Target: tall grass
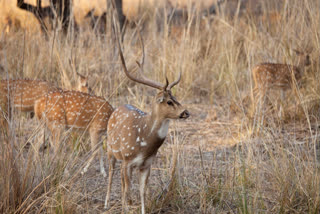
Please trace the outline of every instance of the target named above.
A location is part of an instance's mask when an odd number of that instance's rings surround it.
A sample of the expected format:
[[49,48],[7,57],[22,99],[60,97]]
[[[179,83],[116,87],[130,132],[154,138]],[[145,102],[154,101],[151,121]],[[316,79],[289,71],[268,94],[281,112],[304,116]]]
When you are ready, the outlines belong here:
[[[182,70],[182,81],[174,91],[181,103],[185,103],[192,112],[191,120],[172,124],[166,143],[161,147],[150,177],[147,210],[151,213],[320,213],[319,128],[320,75],[319,48],[320,5],[317,0],[290,0],[275,5],[275,1],[263,1],[260,14],[240,12],[231,17],[223,13],[213,17],[190,19],[184,26],[169,26],[163,22],[159,33],[156,16],[151,16],[142,33],[144,39],[146,56],[144,71],[146,76],[158,81],[164,81],[165,74],[172,81]],[[49,149],[43,151],[38,149],[43,142],[47,142],[49,134],[41,123],[18,113],[10,123],[12,128],[9,136],[1,134],[0,155],[0,213],[102,213],[107,181],[92,166],[84,176],[79,173],[92,153],[87,149],[88,139],[76,137],[68,131],[62,139],[61,153],[54,158]],[[85,29],[74,37],[71,31],[66,38],[59,31],[51,32],[47,40],[43,35],[20,30],[2,36],[0,42],[0,62],[5,68],[0,77],[44,79],[69,90],[76,81],[76,75],[70,62],[73,62],[79,73],[89,74],[91,85],[97,95],[105,97],[114,107],[127,103],[133,104],[147,111],[155,91],[128,81],[121,69],[112,37],[109,31],[104,36],[98,36]],[[282,101],[285,117],[265,111],[248,118],[253,86],[250,68],[261,62],[297,63],[293,49],[303,50],[312,46],[312,64],[306,71],[298,91],[300,101],[290,91],[286,93],[286,100]],[[134,29],[129,29],[124,39],[124,53],[129,68],[133,73],[137,69],[134,62],[141,58],[141,48]],[[114,175],[119,178],[114,185],[109,213],[121,212],[119,172]],[[134,213],[139,212],[138,200],[130,210]],[[279,101],[275,95],[271,99],[273,104]],[[138,187],[133,184],[133,192],[137,193]]]

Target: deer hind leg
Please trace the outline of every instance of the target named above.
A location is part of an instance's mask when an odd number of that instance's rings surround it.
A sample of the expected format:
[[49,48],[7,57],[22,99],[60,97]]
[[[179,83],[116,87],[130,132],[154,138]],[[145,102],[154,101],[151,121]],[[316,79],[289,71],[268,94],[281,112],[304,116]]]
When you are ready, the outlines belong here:
[[251,111],[251,117],[254,118],[260,114],[262,109],[264,96],[265,94],[263,88],[259,88],[257,87],[253,89],[253,97]]
[[[57,140],[51,135],[56,134],[54,130],[54,127],[47,123],[47,126],[46,124],[41,122],[40,126],[43,127],[42,132],[43,133],[39,133],[38,139],[36,141],[39,143],[36,143],[35,147],[35,151],[38,152],[42,152],[44,155],[44,152],[48,149],[49,152],[50,148],[53,149],[55,145],[53,140]],[[37,118],[41,121],[42,119]],[[44,117],[43,119],[45,119]]]
[[103,147],[101,146],[100,146],[99,151],[99,157],[100,167],[100,171],[103,176],[104,177],[108,176],[107,175],[104,167],[103,155],[104,155]]
[[261,86],[256,86],[253,91],[253,98],[251,110],[251,115],[250,115],[253,122],[253,126],[255,134],[260,132],[260,128],[263,123],[264,119],[265,100],[266,96],[265,97],[266,94],[265,87]]
[[284,114],[283,106],[286,101],[285,98],[285,92],[282,88],[280,91],[280,96],[279,109],[278,116],[281,120],[283,118]]
[[[9,135],[9,126],[8,122],[9,123],[8,119],[9,119],[8,113],[5,109],[0,106],[0,123],[1,127],[0,130],[3,134],[4,138],[7,138]],[[4,104],[3,106],[5,106]]]
[[60,124],[54,123],[49,125],[48,126],[48,127],[51,133],[51,142],[50,144],[54,151],[54,155],[57,155],[60,149],[61,145],[61,136],[65,126]]
[[0,124],[1,128],[0,129],[0,133],[4,133],[3,134],[4,139],[7,139],[9,135],[9,127],[8,122],[5,117],[4,115],[0,115]]
[[130,166],[131,167],[127,167],[128,184],[128,188],[127,201],[129,205],[132,205],[133,204],[130,193],[131,182],[132,176],[132,169],[134,169]]
[[145,188],[147,184],[149,175],[150,175],[150,167],[147,168],[141,169],[140,168],[139,175],[139,185],[141,205],[141,213],[144,214],[145,214]]
[[89,160],[87,164],[84,168],[81,173],[83,174],[87,172],[88,169],[95,157],[97,153],[98,151],[99,153],[100,171],[100,172],[105,178],[107,175],[104,166],[103,156],[104,154],[102,146],[100,145],[99,144],[101,138],[101,134],[94,131],[90,130],[91,146],[92,151],[94,151],[91,158]]
[[259,92],[257,87],[256,86],[253,90],[253,95],[251,99],[251,101],[250,114],[249,114],[251,118],[255,118],[254,117],[256,113],[257,103],[258,96],[260,94],[258,94]]
[[125,188],[124,176],[123,169],[124,163],[122,163],[121,168],[121,192],[122,208],[122,212],[120,213],[124,213],[123,208],[124,210],[125,202],[124,204],[125,198],[124,200],[125,196],[124,192]]
[[0,130],[0,134],[2,131],[5,141],[8,141],[11,133],[10,132],[10,124],[9,124],[12,120],[12,111],[11,106],[12,105],[8,106],[7,98],[2,98],[0,94],[0,126],[1,124]]
[[131,177],[130,177],[132,173],[132,168],[127,162],[123,161],[122,166],[121,172],[122,184],[122,208],[126,210],[127,208],[127,204],[131,205],[132,203],[130,195]]
[[112,184],[112,180],[114,172],[115,162],[116,164],[116,158],[112,155],[111,154],[108,158],[109,162],[109,173],[108,188],[106,197],[104,207],[106,209],[110,208],[109,207],[110,195]]

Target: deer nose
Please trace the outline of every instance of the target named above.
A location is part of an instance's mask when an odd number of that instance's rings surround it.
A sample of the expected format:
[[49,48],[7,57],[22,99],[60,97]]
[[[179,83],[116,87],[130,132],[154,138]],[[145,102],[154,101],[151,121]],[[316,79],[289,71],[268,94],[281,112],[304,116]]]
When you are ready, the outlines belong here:
[[189,114],[188,110],[184,110],[180,115],[180,118],[186,119],[187,118],[190,116],[190,112]]

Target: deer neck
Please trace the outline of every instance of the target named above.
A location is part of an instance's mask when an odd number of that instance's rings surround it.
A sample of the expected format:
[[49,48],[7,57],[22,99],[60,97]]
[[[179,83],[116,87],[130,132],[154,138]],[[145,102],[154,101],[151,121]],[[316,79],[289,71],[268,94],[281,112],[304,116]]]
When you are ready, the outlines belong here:
[[148,116],[144,118],[145,120],[144,122],[146,127],[144,130],[144,134],[145,138],[144,138],[146,146],[148,147],[148,151],[152,153],[156,152],[158,149],[163,143],[166,137],[168,131],[169,125],[170,120],[166,118],[162,118],[157,116],[154,112],[151,112]]
[[148,123],[150,124],[150,128],[149,132],[151,136],[152,135],[164,140],[166,136],[168,131],[169,125],[170,120],[161,116],[160,117],[154,109],[151,113]]
[[304,62],[299,62],[297,66],[294,66],[292,67],[296,69],[296,76],[297,74],[296,78],[298,78],[298,79],[302,77],[304,73],[305,69],[305,67]]
[[303,58],[305,59],[301,59],[298,61],[297,68],[299,69],[300,73],[303,73],[306,68],[307,68],[309,64],[307,66],[307,61],[308,63],[307,59]]

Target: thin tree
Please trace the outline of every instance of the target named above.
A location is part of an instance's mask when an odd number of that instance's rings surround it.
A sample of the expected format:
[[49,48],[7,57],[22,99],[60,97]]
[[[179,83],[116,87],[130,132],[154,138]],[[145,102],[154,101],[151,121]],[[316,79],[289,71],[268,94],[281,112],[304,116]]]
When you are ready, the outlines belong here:
[[71,11],[72,1],[70,0],[50,0],[50,6],[44,7],[42,7],[42,0],[37,0],[36,5],[37,6],[34,6],[30,4],[24,2],[24,0],[17,0],[17,7],[24,10],[28,11],[34,14],[34,15],[37,19],[40,25],[43,32],[47,32],[48,28],[45,24],[44,22],[44,18],[48,17],[52,22],[57,19],[61,20],[63,32],[67,32],[70,22]]

